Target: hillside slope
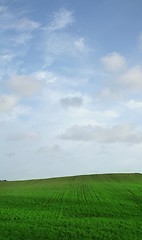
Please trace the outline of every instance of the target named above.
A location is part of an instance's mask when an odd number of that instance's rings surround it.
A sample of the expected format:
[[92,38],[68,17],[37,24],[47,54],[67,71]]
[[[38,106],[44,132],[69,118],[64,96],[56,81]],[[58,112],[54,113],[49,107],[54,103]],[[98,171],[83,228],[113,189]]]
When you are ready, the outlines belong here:
[[142,174],[99,174],[97,175],[92,175],[58,178],[38,180],[7,182],[0,182],[0,240],[20,240],[67,239],[106,239],[104,240],[113,239],[130,240],[141,239],[142,233]]

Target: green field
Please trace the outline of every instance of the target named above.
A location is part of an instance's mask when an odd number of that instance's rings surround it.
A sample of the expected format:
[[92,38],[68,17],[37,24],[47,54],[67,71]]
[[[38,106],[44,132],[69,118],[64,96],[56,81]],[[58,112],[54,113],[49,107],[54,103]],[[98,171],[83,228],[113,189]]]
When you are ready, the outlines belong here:
[[0,182],[0,240],[34,240],[51,239],[55,240],[62,239],[87,239],[107,239],[122,240],[126,239],[131,240],[138,240],[142,239],[142,174],[99,174],[97,175],[92,175],[58,178],[38,180],[8,182]]

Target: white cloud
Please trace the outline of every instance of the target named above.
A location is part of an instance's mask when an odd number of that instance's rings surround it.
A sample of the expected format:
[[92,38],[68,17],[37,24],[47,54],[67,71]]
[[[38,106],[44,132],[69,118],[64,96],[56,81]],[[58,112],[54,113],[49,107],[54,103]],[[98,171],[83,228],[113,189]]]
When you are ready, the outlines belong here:
[[95,112],[97,116],[98,113],[98,116],[102,116],[102,118],[106,117],[104,118],[110,118],[111,119],[119,117],[119,113],[117,111],[111,110],[106,110],[104,111],[100,112],[102,111],[97,111]]
[[75,96],[73,97],[69,97],[61,98],[60,101],[61,106],[65,109],[67,109],[71,107],[73,108],[77,108],[81,107],[83,103],[83,99],[81,97],[77,97]]
[[126,102],[126,106],[130,109],[142,109],[142,101],[137,101],[133,99],[131,100],[130,100]]
[[7,83],[9,88],[13,91],[19,96],[23,96],[27,97],[31,96],[36,93],[41,89],[43,85],[43,81],[41,80],[39,80],[31,76],[27,76],[23,75],[21,76],[13,76],[13,77],[9,79]]
[[133,67],[129,69],[118,78],[118,83],[122,85],[123,86],[125,86],[135,90],[138,90],[142,88],[142,67],[140,66],[136,66],[134,67]]
[[125,57],[116,52],[113,52],[101,58],[101,62],[105,70],[109,72],[118,72],[124,70],[126,67],[126,62]]
[[39,136],[36,132],[26,132],[22,133],[15,133],[7,135],[7,138],[5,138],[9,141],[22,141],[25,140],[23,141],[28,140],[32,140],[30,141],[36,140],[40,137]]
[[48,27],[48,30],[53,31],[54,31],[58,30],[63,29],[70,25],[74,22],[74,18],[72,12],[66,9],[61,9],[59,10],[53,14],[53,18]]
[[133,126],[126,124],[122,125],[115,125],[111,127],[107,126],[106,128],[106,126],[90,125],[84,125],[82,126],[76,125],[69,128],[63,134],[59,135],[60,138],[64,140],[83,141],[93,141],[99,143],[115,143],[119,142],[130,143],[134,144],[135,143],[141,143],[142,141],[142,132],[138,132]]
[[44,63],[41,69],[43,70],[47,68],[49,66],[54,62],[54,57],[52,56],[48,56],[48,53],[45,57],[44,55]]
[[50,83],[51,84],[57,81],[58,79],[58,78],[55,73],[47,71],[39,71],[34,73],[31,75],[37,79],[37,80],[44,81],[47,83]]
[[81,52],[83,52],[86,48],[85,43],[85,39],[84,38],[81,38],[77,39],[74,43],[75,48]]
[[0,97],[0,112],[8,112],[12,110],[17,104],[18,100],[18,98],[16,95],[12,94],[11,95],[9,94],[1,94]]

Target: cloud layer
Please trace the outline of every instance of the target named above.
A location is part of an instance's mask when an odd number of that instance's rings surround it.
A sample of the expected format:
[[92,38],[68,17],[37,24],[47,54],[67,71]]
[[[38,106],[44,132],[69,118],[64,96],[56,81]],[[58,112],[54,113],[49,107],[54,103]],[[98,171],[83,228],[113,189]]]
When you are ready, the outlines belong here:
[[[44,5],[39,1],[13,1],[7,0],[0,3],[0,95],[0,141],[1,163],[0,174],[6,179],[36,178],[100,172],[134,171],[142,169],[141,157],[142,135],[141,117],[142,113],[142,94],[141,33],[141,2],[129,4],[125,2],[112,4],[108,7],[102,0],[98,5],[94,0],[85,4],[80,0],[74,2],[53,0],[54,4],[44,0]],[[137,17],[131,15],[137,12]],[[132,4],[135,11],[131,11]],[[100,17],[103,11],[103,18]]]

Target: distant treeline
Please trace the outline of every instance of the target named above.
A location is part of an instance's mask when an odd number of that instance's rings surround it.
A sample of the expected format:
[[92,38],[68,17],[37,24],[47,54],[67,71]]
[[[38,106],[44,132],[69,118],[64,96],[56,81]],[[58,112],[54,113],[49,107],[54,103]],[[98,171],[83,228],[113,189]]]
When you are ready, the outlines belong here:
[[0,182],[6,182],[8,180],[0,180]]

